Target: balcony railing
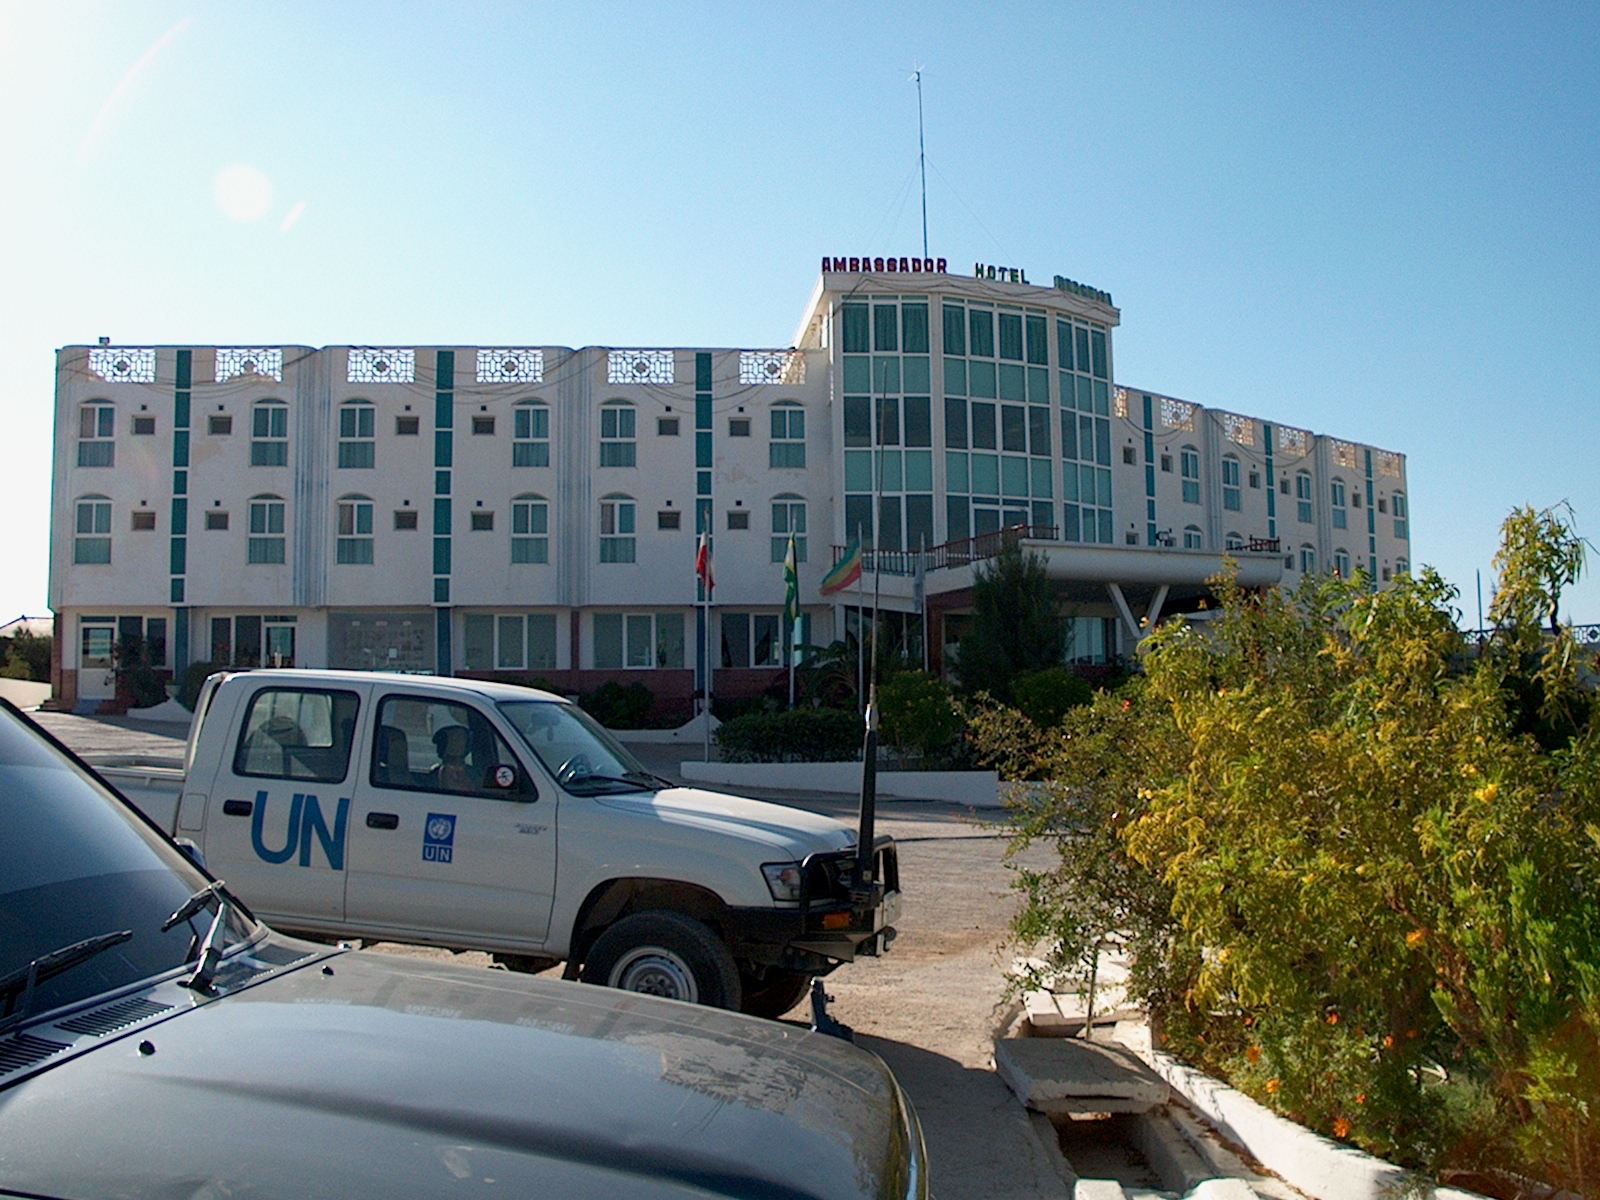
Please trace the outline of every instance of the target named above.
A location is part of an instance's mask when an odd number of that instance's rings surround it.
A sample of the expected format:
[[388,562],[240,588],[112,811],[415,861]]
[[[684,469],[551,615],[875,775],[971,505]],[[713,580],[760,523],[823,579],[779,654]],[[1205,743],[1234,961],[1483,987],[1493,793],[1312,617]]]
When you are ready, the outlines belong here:
[[[915,576],[920,557],[925,572],[968,565],[996,557],[1004,546],[1023,540],[1056,541],[1060,533],[1056,526],[1017,525],[932,546],[921,552],[914,551],[862,549],[863,571],[902,576]],[[1252,537],[1240,548],[1244,553],[1280,554],[1280,539]],[[842,558],[849,547],[833,545],[833,563]]]

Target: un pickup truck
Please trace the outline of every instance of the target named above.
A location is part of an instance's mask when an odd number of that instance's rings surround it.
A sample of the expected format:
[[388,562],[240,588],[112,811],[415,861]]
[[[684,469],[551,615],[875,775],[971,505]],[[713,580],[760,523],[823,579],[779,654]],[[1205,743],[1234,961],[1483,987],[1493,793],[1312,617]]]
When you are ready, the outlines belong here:
[[325,670],[263,670],[211,676],[196,703],[182,771],[105,768],[102,773],[165,830],[196,847],[207,868],[273,927],[313,938],[381,940],[486,952],[512,970],[539,971],[565,961],[565,977],[760,1015],[782,1015],[802,998],[812,978],[889,947],[900,905],[896,852],[890,837],[870,838],[872,854],[858,855],[856,832],[833,819],[778,805],[674,785],[651,774],[599,724],[562,697],[521,687],[471,680]]

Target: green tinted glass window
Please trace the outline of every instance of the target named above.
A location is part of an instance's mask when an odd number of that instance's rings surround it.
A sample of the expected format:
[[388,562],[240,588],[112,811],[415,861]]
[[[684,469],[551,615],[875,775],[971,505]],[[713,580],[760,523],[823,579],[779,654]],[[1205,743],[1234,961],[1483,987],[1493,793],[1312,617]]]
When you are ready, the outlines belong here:
[[898,340],[898,318],[897,305],[873,305],[874,349],[878,351],[895,351],[899,349]]
[[841,348],[846,353],[865,353],[870,351],[869,320],[868,307],[863,304],[846,304],[841,307]]
[[999,338],[999,357],[1011,361],[1021,361],[1023,356],[1022,314],[1002,312],[998,314]]
[[969,313],[970,349],[971,356],[993,358],[995,352],[993,318],[994,314],[988,310],[972,309]]
[[943,351],[945,355],[964,356],[966,352],[965,322],[963,308],[946,304],[943,308]]
[[903,352],[910,354],[925,354],[929,352],[928,310],[926,304],[904,303],[901,309]]

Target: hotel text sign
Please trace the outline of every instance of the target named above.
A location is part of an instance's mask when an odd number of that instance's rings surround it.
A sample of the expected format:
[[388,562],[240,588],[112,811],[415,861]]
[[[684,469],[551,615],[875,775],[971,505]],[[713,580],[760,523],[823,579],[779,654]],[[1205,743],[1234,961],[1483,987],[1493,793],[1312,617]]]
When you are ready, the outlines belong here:
[[821,272],[880,273],[947,273],[947,260],[943,258],[845,257],[823,256],[821,260]]

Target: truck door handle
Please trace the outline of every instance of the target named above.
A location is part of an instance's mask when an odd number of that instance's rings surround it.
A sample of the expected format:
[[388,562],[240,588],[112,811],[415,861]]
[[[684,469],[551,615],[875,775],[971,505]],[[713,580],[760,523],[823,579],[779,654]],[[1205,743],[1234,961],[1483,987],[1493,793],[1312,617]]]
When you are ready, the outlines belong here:
[[397,829],[399,824],[398,814],[382,812],[369,812],[366,817],[366,825],[370,828],[376,829],[391,830]]
[[224,801],[223,808],[224,815],[232,816],[247,817],[253,813],[253,801],[238,799],[228,799]]

